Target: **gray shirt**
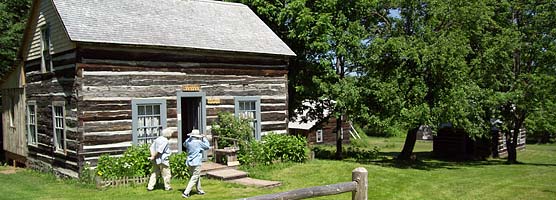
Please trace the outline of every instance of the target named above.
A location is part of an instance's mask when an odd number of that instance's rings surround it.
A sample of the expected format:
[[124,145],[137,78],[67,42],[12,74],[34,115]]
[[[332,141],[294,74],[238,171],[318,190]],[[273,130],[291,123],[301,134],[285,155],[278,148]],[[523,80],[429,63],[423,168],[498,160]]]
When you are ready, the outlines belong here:
[[171,154],[171,152],[169,148],[169,143],[168,139],[162,136],[160,136],[154,140],[150,147],[150,151],[152,152],[156,152],[158,153],[155,158],[156,164],[163,164],[167,166],[169,166],[169,158]]

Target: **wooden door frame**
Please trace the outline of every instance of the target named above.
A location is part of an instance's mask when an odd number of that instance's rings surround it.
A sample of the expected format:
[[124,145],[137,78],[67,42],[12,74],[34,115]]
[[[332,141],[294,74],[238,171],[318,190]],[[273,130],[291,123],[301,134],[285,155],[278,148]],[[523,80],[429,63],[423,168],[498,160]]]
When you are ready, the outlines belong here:
[[201,116],[202,122],[198,124],[201,127],[199,131],[202,133],[206,133],[206,93],[204,92],[177,92],[177,116],[178,138],[178,152],[182,152],[183,147],[182,145],[184,141],[183,142],[182,123],[182,116],[181,99],[184,97],[194,97],[201,98]]

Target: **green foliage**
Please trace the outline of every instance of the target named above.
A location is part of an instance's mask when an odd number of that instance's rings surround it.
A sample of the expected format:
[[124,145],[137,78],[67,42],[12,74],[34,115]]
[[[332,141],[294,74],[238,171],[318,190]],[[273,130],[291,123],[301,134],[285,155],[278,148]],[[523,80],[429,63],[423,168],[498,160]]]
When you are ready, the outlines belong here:
[[148,159],[150,156],[149,144],[144,144],[140,146],[132,146],[128,148],[120,159],[120,161],[125,169],[125,176],[144,176],[150,174],[152,171],[152,162]]
[[255,165],[270,165],[276,161],[287,162],[304,162],[307,158],[307,142],[304,137],[270,133],[270,134],[265,136],[262,141],[253,140],[242,144],[238,155],[238,159],[242,164]]
[[[225,112],[220,112],[222,113],[218,113],[218,121],[212,124],[212,131],[213,135],[224,137],[232,138],[240,140],[249,140],[253,137],[252,134],[253,131],[250,125],[248,120],[244,119],[236,118],[233,114]],[[222,140],[218,140],[218,148],[231,147],[233,143],[231,141],[220,139]]]
[[93,184],[95,181],[95,170],[92,169],[89,162],[87,160],[84,165],[79,175],[79,182],[86,184]]
[[100,156],[98,162],[96,170],[98,176],[109,178],[114,178],[125,177],[146,176],[152,172],[152,165],[150,160],[148,159],[150,156],[149,146],[146,144],[139,146],[132,146],[127,149],[124,153],[122,157],[114,157],[105,154]]
[[[344,158],[352,158],[359,162],[368,162],[378,158],[379,149],[376,145],[372,148],[363,148],[351,146],[346,147],[342,151]],[[332,146],[326,145],[317,145],[313,146],[312,150],[315,154],[315,158],[324,159],[335,159],[336,150]]]
[[185,152],[181,152],[183,153],[176,154],[172,154],[170,157],[170,168],[172,175],[172,177],[179,179],[186,179],[190,177],[189,171],[187,166],[186,163],[187,157],[187,153]]
[[21,44],[21,41],[23,37],[23,33],[30,8],[31,0],[0,0],[0,77],[2,77],[7,70],[14,65],[14,62],[16,58],[16,54]]

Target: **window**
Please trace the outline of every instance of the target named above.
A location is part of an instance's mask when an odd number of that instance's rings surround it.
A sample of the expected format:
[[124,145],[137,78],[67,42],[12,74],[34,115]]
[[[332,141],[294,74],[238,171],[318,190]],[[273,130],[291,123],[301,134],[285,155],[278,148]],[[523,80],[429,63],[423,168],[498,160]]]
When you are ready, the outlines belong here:
[[318,129],[316,132],[316,142],[318,143],[322,143],[323,141],[323,131],[322,129]]
[[28,144],[36,145],[38,140],[37,135],[37,128],[36,109],[36,102],[34,101],[29,101],[27,107],[27,128],[28,136],[27,134]]
[[11,101],[9,105],[10,105],[9,111],[10,127],[15,127],[15,108],[16,104],[15,97],[12,96],[10,99],[10,101]]
[[66,146],[65,121],[65,113],[64,102],[54,102],[52,111],[53,111],[54,142],[55,142],[56,151],[62,151],[62,152],[66,150]]
[[132,99],[132,130],[133,144],[149,144],[153,141],[159,136],[160,136],[163,129],[166,128],[166,100],[162,99]]
[[252,135],[255,139],[260,140],[261,138],[261,132],[260,101],[260,97],[236,97],[234,101],[235,103],[235,116],[244,119],[248,119],[253,130],[253,135]]
[[52,62],[50,52],[51,41],[50,32],[50,27],[49,25],[45,25],[41,30],[41,68],[42,72],[48,72],[52,71]]

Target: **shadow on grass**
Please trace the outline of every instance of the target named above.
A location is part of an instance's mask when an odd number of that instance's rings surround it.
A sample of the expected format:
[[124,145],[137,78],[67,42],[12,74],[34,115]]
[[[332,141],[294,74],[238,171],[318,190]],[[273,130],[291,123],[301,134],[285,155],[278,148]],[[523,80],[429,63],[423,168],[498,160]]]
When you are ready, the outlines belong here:
[[[373,164],[385,167],[392,167],[402,169],[434,170],[437,169],[458,169],[464,167],[477,167],[497,165],[508,165],[505,159],[474,160],[450,160],[434,158],[431,152],[416,152],[413,154],[415,159],[411,160],[400,160],[396,159],[399,153],[400,152],[379,152],[379,159],[366,163]],[[526,163],[521,162],[513,165],[547,166],[556,166],[556,164],[527,163]]]

